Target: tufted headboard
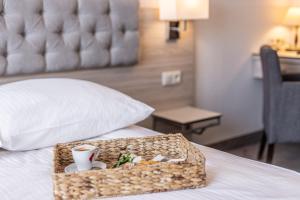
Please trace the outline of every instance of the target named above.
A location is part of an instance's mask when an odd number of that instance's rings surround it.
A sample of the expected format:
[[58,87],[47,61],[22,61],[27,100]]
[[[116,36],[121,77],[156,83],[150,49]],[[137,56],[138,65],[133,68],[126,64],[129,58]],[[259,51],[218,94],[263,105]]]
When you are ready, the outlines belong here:
[[0,76],[64,71],[91,68],[100,68],[112,66],[127,65],[131,65],[136,63],[138,59],[138,46],[139,41],[138,26],[138,0],[0,0]]

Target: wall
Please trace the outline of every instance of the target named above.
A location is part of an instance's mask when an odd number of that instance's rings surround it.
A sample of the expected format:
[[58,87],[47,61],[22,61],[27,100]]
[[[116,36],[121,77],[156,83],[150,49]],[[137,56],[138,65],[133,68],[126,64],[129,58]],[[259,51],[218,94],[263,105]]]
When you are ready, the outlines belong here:
[[199,21],[196,25],[196,53],[196,102],[198,106],[220,112],[224,114],[222,126],[208,130],[204,136],[194,138],[202,143],[211,143],[235,137],[262,129],[261,117],[262,111],[262,86],[261,81],[252,79],[251,58],[251,54],[259,50],[259,46],[269,41],[273,37],[274,29],[278,29],[277,26],[281,24],[287,10],[287,6],[291,3],[300,3],[296,1],[290,2],[285,0],[210,0],[210,19],[206,21]]
[[144,8],[158,8],[158,0],[140,0],[140,6]]
[[[193,104],[194,102],[194,63],[193,32],[192,28],[182,34],[182,39],[177,43],[166,43],[166,23],[159,20],[158,13],[157,2],[149,0],[141,0],[140,19],[140,56],[139,63],[135,66],[93,70],[88,70],[71,72],[43,74],[31,76],[24,76],[5,78],[0,78],[0,84],[11,82],[18,80],[37,78],[56,77],[62,77],[75,78],[93,81],[119,90],[156,108],[157,110],[161,110]],[[161,72],[169,70],[182,70],[183,74],[182,84],[172,87],[163,87],[161,84]],[[148,127],[152,124],[150,121],[144,125]]]

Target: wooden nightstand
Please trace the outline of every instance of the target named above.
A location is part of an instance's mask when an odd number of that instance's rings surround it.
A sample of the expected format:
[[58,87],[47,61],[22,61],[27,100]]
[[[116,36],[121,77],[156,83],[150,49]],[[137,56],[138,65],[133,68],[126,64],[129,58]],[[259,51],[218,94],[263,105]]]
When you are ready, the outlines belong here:
[[185,107],[164,111],[158,112],[154,112],[152,116],[153,118],[153,130],[157,130],[157,123],[160,122],[169,124],[180,128],[183,134],[192,133],[202,134],[207,128],[215,126],[220,125],[221,121],[222,114],[188,106],[189,107]]

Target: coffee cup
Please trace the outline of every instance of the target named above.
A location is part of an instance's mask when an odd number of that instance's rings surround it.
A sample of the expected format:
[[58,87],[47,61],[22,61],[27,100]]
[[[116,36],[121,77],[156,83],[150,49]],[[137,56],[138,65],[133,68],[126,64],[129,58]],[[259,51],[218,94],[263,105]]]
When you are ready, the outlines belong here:
[[100,153],[99,148],[91,145],[78,145],[80,146],[76,146],[71,149],[73,158],[74,160],[78,171],[90,170],[93,166],[93,163]]

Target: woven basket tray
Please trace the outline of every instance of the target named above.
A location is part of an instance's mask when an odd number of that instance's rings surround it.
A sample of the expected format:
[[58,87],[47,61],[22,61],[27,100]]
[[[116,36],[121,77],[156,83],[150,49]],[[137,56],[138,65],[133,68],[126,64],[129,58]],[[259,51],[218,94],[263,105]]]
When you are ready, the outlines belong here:
[[[174,134],[172,135],[163,135],[151,137],[137,138],[119,139],[102,141],[84,142],[80,142],[64,144],[58,144],[55,149],[54,164],[54,173],[53,177],[54,185],[54,196],[56,200],[63,199],[88,199],[149,193],[204,187],[206,182],[205,165],[205,159],[202,153],[190,143],[180,134]],[[156,164],[145,166],[136,166],[129,170],[122,169],[122,168],[99,170],[93,170],[68,174],[64,173],[64,168],[74,162],[71,153],[71,148],[80,144],[89,144],[100,147],[101,153],[97,159],[106,163],[109,169],[118,159],[120,153],[133,153],[142,157],[150,160],[157,155],[161,155],[176,159],[182,158],[186,158],[186,162],[176,163],[167,163],[163,162]]]

